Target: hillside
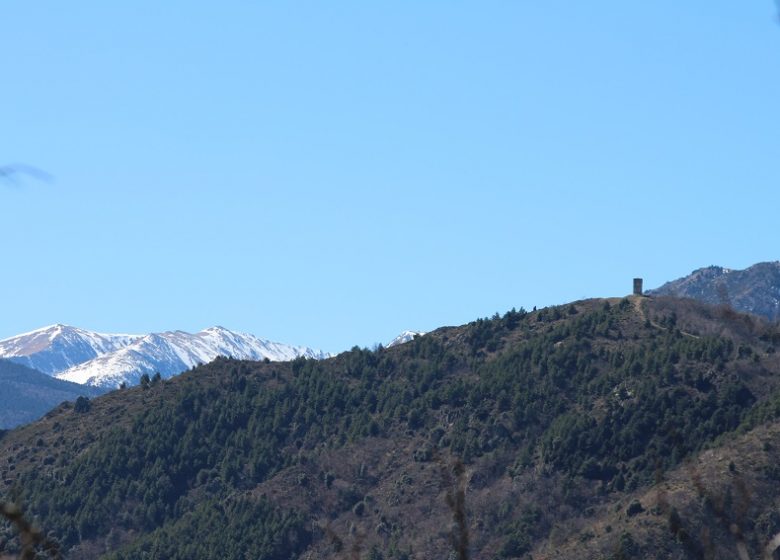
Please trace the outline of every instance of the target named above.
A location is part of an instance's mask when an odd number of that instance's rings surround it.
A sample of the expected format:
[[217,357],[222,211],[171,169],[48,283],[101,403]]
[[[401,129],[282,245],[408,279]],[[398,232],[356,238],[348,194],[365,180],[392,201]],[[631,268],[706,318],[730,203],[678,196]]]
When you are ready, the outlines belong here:
[[735,270],[714,266],[699,269],[684,277],[667,283],[654,290],[650,290],[647,294],[690,298],[713,305],[727,305],[740,312],[749,313],[764,317],[771,321],[780,321],[780,261],[759,263],[743,270]]
[[59,407],[40,421],[5,434],[0,441],[0,495],[14,498],[56,538],[69,558],[138,558],[373,559],[446,558],[459,546],[473,558],[734,558],[739,545],[757,559],[777,525],[776,442],[780,412],[780,360],[775,352],[780,336],[776,327],[749,316],[674,298],[587,300],[531,313],[513,311],[458,327],[442,328],[401,345],[373,352],[356,348],[331,359],[268,363],[221,359],[166,381],[111,393],[76,411],[70,404]]
[[103,394],[103,390],[93,387],[87,387],[51,378],[47,375],[16,363],[0,359],[0,429],[7,429],[36,420],[55,406],[65,401],[74,401],[80,396],[93,397]]

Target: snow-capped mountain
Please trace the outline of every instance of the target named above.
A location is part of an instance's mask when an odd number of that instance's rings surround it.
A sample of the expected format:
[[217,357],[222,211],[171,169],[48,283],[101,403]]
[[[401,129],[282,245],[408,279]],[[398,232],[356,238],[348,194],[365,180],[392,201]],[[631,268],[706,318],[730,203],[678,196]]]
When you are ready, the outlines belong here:
[[296,347],[261,339],[250,334],[237,333],[221,327],[214,327],[192,334],[180,330],[147,335],[120,349],[75,366],[56,374],[59,379],[103,387],[117,387],[123,382],[129,385],[137,384],[143,373],[151,375],[158,372],[165,378],[178,374],[196,365],[210,362],[220,355],[238,359],[286,361],[302,356],[309,358],[322,359],[330,356],[326,353],[301,346]]
[[59,324],[33,331],[0,341],[0,358],[5,358],[63,380],[109,388],[117,387],[123,383],[135,385],[144,373],[151,375],[158,372],[164,377],[170,377],[201,363],[208,363],[220,355],[239,359],[285,361],[301,356],[318,359],[328,358],[329,354],[306,347],[292,346],[261,339],[250,334],[237,333],[221,327],[213,327],[194,334],[181,331],[173,331],[143,335],[104,334]]
[[421,336],[425,334],[425,332],[405,330],[386,345],[387,348],[408,342],[412,340],[417,336]]
[[125,347],[139,339],[140,335],[114,334],[102,334],[60,324],[56,324],[12,337],[0,341],[0,356],[47,374],[52,375],[105,354]]

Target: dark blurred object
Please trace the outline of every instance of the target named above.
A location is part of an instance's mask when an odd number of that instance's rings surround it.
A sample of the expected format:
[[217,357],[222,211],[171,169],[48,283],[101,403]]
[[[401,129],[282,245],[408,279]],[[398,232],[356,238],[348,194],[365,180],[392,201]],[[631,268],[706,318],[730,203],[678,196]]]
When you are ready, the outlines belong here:
[[19,533],[22,547],[19,557],[20,560],[33,560],[39,557],[35,550],[40,548],[52,558],[60,560],[61,556],[58,543],[55,542],[44,536],[41,531],[34,527],[23,515],[21,511],[15,504],[3,502],[0,502],[0,515],[12,523]]
[[51,182],[53,178],[50,174],[42,170],[32,166],[24,164],[10,164],[0,166],[0,181],[15,182],[17,177],[21,177],[25,176],[30,177],[39,181],[47,182]]

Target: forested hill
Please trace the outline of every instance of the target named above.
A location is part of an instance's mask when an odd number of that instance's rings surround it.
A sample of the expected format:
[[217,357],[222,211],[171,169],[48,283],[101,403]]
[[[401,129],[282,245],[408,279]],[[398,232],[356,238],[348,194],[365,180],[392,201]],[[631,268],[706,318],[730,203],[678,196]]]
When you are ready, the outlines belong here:
[[[260,559],[346,558],[391,559],[474,558],[733,558],[740,547],[757,559],[779,526],[780,477],[776,419],[780,414],[780,361],[774,349],[780,342],[778,329],[755,318],[685,300],[631,298],[586,301],[532,312],[514,311],[459,327],[441,329],[389,349],[351,351],[324,361],[299,359],[288,363],[245,362],[221,359],[172,379],[111,393],[77,409],[65,404],[38,422],[5,434],[0,441],[0,488],[61,543],[66,558]],[[12,547],[10,526],[2,538],[5,547]]]

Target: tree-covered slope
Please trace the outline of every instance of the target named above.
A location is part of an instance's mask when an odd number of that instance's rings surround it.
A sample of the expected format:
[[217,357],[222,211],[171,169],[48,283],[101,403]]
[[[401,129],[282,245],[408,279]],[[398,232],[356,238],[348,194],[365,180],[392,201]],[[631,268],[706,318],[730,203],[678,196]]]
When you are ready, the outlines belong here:
[[594,550],[624,555],[629,544],[653,558],[655,549],[694,558],[676,534],[625,529],[632,540],[606,528],[608,513],[651,490],[706,448],[719,446],[774,421],[780,366],[774,348],[780,338],[775,328],[757,320],[681,299],[590,300],[529,313],[513,311],[456,328],[443,328],[396,347],[372,351],[356,349],[325,361],[299,359],[289,363],[245,362],[221,359],[176,378],[95,398],[87,409],[65,405],[39,422],[8,433],[0,441],[0,488],[57,538],[70,558],[446,558],[457,547],[480,559],[534,557],[582,539],[593,542]]
[[79,396],[94,397],[106,391],[92,387],[87,387],[53,378],[40,372],[10,361],[0,359],[0,429],[9,429],[37,419],[54,407],[64,401],[75,401]]

